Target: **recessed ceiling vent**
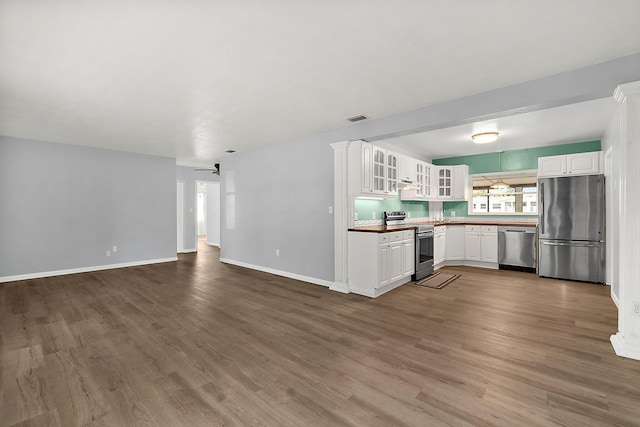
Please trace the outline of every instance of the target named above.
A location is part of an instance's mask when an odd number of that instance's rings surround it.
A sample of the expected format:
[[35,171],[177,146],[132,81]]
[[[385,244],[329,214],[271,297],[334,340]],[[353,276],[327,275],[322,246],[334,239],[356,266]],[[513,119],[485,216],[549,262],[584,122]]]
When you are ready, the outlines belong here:
[[227,153],[235,153],[235,150],[230,149],[228,150],[224,151]]
[[356,122],[367,119],[367,117],[363,115],[358,115],[356,116],[350,117],[345,120],[347,120],[351,122]]

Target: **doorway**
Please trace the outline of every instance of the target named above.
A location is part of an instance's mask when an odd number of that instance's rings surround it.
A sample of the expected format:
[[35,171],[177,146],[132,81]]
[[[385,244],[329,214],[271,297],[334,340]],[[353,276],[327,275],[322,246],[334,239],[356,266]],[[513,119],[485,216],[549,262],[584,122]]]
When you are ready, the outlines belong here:
[[198,242],[203,241],[208,245],[220,247],[220,183],[208,181],[196,181],[196,238]]

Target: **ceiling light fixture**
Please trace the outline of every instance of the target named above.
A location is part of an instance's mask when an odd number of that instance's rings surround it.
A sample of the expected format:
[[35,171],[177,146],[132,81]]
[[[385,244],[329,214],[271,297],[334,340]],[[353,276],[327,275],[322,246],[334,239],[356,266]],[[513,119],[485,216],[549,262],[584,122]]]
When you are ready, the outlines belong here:
[[474,143],[481,144],[494,142],[497,140],[499,133],[497,132],[483,132],[485,133],[480,133],[472,135],[471,138]]

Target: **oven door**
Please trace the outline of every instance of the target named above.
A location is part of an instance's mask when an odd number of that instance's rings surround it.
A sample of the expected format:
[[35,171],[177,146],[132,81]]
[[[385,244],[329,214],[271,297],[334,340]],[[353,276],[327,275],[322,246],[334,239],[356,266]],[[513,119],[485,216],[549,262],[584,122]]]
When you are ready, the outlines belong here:
[[416,271],[414,280],[419,280],[433,273],[434,259],[434,231],[429,231],[416,234]]

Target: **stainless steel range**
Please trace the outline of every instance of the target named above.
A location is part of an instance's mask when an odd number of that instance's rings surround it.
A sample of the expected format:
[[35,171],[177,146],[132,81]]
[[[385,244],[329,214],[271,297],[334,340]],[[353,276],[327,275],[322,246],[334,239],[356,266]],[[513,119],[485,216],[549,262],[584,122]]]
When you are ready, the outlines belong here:
[[420,280],[434,273],[434,225],[418,225],[416,230],[415,243],[415,273],[412,278],[414,280]]
[[[415,246],[415,272],[411,279],[416,280],[420,280],[430,275],[434,272],[434,225],[416,225]],[[406,213],[402,211],[384,212],[384,225],[405,225]]]

